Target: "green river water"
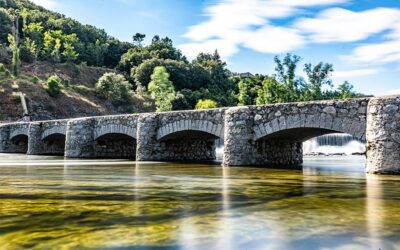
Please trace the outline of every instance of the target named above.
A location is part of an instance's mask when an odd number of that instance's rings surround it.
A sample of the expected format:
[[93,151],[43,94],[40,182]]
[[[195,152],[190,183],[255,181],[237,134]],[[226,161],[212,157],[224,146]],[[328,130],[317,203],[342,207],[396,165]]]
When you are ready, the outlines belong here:
[[379,249],[383,250],[400,249],[400,176],[364,175],[365,160],[362,156],[306,158],[304,170],[282,170],[261,168],[237,167],[226,168],[217,165],[157,163],[139,163],[124,161],[65,160],[59,157],[50,157],[0,154],[0,249],[154,249],[158,250],[173,249],[214,249],[218,250],[287,249]]

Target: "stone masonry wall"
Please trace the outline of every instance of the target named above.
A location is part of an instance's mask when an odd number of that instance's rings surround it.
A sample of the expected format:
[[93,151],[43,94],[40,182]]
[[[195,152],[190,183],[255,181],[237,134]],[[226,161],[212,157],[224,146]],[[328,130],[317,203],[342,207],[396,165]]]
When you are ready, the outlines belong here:
[[2,124],[0,127],[0,153],[26,153],[28,145],[28,131],[29,123],[12,123],[8,124]]
[[52,121],[34,122],[30,123],[29,130],[28,154],[33,155],[64,155],[65,147],[65,138],[67,127],[68,120],[54,120]]
[[[144,114],[140,116],[138,123],[138,137],[137,160],[144,161],[202,161],[213,160],[216,158],[215,153],[215,139],[223,137],[224,115],[224,109],[212,109],[210,110],[184,111],[180,112],[167,112],[155,114]],[[179,133],[183,131],[188,131],[183,136]],[[177,138],[170,138],[172,135],[177,135]],[[202,136],[198,136],[198,132],[202,132]]]
[[369,173],[394,174],[400,174],[400,96],[394,96],[392,97],[388,97],[374,98],[370,100],[368,108],[367,131],[367,164],[366,171]]
[[302,142],[296,142],[290,141],[273,139],[271,140],[265,140],[259,141],[255,143],[256,147],[256,151],[255,156],[257,165],[261,165],[271,167],[293,167],[297,168],[303,163],[303,159]]

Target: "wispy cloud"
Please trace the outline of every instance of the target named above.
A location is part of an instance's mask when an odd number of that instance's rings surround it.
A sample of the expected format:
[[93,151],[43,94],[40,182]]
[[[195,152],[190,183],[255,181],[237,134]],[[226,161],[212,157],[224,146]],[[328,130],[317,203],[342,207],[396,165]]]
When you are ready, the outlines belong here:
[[359,12],[355,12],[340,8],[331,8],[321,13],[313,18],[303,18],[297,21],[295,25],[296,27],[309,34],[311,39],[315,42],[321,43],[328,42],[349,42],[358,41],[367,38],[372,35],[392,28],[400,18],[400,10],[388,8],[377,8]]
[[213,50],[218,49],[226,58],[231,56],[237,52],[240,45],[257,51],[271,53],[277,53],[289,51],[302,46],[304,43],[303,38],[299,33],[297,29],[276,26],[272,25],[270,21],[274,19],[281,19],[294,15],[303,9],[309,7],[334,4],[346,2],[348,0],[305,0],[301,1],[293,0],[284,1],[278,0],[223,0],[218,3],[207,7],[204,14],[209,18],[206,21],[191,27],[185,35],[191,42],[185,44],[180,47],[184,53],[191,57],[199,52],[199,49]]
[[58,4],[56,0],[30,0],[34,3],[41,6],[49,9],[53,9],[57,7]]
[[[338,7],[338,4],[345,3],[349,0],[285,0],[221,0],[215,4],[206,7],[203,14],[209,18],[205,21],[191,27],[183,36],[190,41],[180,46],[182,50],[189,58],[193,58],[200,52],[211,52],[217,49],[225,60],[239,52],[240,48],[244,47],[258,52],[274,54],[289,52],[303,47],[307,45],[328,43],[347,42],[364,42],[354,46],[350,54],[338,57],[348,62],[367,65],[373,63],[380,64],[390,62],[400,62],[400,8],[373,8],[358,12]],[[353,70],[359,76],[376,72],[371,69]],[[292,20],[284,25],[277,25],[275,20]],[[366,42],[366,39],[378,34],[381,38]],[[322,11],[315,13],[315,6],[326,7]],[[301,17],[305,12],[310,17],[305,18]]]

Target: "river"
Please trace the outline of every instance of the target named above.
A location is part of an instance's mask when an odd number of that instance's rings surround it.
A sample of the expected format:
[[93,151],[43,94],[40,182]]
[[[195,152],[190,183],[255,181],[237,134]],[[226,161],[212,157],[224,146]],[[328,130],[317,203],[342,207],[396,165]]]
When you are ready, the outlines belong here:
[[59,157],[33,156],[0,154],[0,249],[153,249],[157,250],[172,249],[212,249],[221,250],[284,249],[380,249],[385,250],[400,249],[400,176],[367,175],[363,173],[365,161],[363,156],[306,157],[303,170],[284,170],[244,167],[222,167],[218,165],[157,163],[139,163],[124,161],[65,160]]

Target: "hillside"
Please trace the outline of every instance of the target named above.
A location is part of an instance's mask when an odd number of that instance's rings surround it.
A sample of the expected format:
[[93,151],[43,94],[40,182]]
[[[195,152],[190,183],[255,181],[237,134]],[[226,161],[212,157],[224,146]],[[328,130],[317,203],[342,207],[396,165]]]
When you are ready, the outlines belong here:
[[[15,80],[11,78],[0,78],[0,121],[4,122],[20,120],[24,113],[18,93],[22,92],[26,99],[28,110],[32,120],[40,120],[70,118],[86,116],[117,114],[135,112],[139,112],[154,111],[153,102],[142,97],[133,98],[132,102],[126,105],[117,107],[112,104],[110,100],[100,99],[95,93],[94,86],[98,79],[106,72],[113,72],[113,70],[95,67],[80,66],[73,64],[50,64],[46,62],[40,62],[36,64],[28,64],[23,67],[21,76]],[[55,98],[50,96],[45,88],[45,82],[48,77],[55,74],[57,75],[67,83],[62,86],[62,93]],[[38,76],[40,80],[38,83],[34,83],[33,78],[34,75]]]

